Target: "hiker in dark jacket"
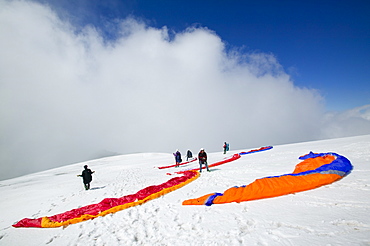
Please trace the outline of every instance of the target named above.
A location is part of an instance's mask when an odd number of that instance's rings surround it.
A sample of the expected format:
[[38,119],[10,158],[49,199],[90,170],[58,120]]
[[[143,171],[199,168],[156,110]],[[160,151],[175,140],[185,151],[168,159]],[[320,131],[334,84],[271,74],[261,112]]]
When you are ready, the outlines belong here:
[[224,152],[225,155],[228,150],[229,152],[229,144],[226,142],[225,141],[223,146]]
[[86,190],[89,190],[90,188],[90,183],[92,180],[92,174],[96,171],[92,171],[87,167],[89,166],[85,165],[81,175],[77,175],[78,177],[82,177],[83,178],[83,182]]
[[200,170],[198,171],[202,172],[202,165],[205,164],[207,171],[210,171],[208,167],[207,160],[207,155],[204,149],[202,147],[199,153],[198,152],[198,157],[200,166]]
[[172,154],[175,156],[176,167],[179,167],[181,162],[182,162],[181,154],[179,150],[177,149],[175,153]]
[[192,152],[189,150],[187,150],[187,162],[188,160],[193,158]]

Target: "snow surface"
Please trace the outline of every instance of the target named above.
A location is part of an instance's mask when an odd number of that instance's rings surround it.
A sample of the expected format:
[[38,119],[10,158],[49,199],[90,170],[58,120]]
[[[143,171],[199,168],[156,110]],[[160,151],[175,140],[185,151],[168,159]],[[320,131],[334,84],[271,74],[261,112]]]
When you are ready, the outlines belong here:
[[[52,228],[14,228],[10,226],[22,218],[35,218],[53,215],[86,205],[100,202],[103,198],[116,197],[132,194],[148,186],[161,184],[173,177],[165,174],[190,167],[161,169],[155,167],[174,164],[173,154],[147,153],[117,156],[83,162],[8,180],[0,181],[0,245],[240,245],[370,245],[370,135],[355,137],[276,146],[271,150],[245,155],[236,161],[212,168],[212,172],[203,172],[200,177],[188,185],[147,203],[112,214],[66,227]],[[291,173],[299,162],[298,157],[311,151],[320,153],[335,152],[348,158],[354,167],[353,171],[347,176],[335,183],[312,190],[284,196],[253,201],[208,206],[181,206],[183,200],[197,197],[214,192],[222,192],[231,187],[249,184],[258,178],[280,174]],[[85,192],[81,179],[75,176],[81,173],[85,164],[95,171],[91,190]],[[210,164],[238,152],[251,150],[250,149],[231,151],[226,155],[220,153],[208,153]]]

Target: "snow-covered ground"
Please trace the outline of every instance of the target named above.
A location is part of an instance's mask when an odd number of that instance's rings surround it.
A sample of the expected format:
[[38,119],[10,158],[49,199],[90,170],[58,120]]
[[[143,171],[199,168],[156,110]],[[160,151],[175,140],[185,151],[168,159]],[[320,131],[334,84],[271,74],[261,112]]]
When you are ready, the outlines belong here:
[[[129,208],[113,214],[69,226],[65,228],[13,228],[12,224],[23,218],[35,218],[53,215],[86,205],[100,202],[103,198],[116,197],[132,194],[148,186],[161,184],[173,177],[165,174],[190,167],[161,169],[155,167],[173,164],[174,160],[172,154],[147,153],[117,156],[75,164],[8,180],[0,181],[0,245],[169,245],[335,245],[370,245],[370,135],[354,137],[276,146],[271,150],[245,155],[236,161],[212,168],[212,172],[203,172],[199,178],[186,186],[139,206]],[[222,192],[233,186],[239,186],[248,184],[259,178],[287,173],[291,173],[299,162],[298,157],[311,151],[320,153],[335,152],[348,158],[354,167],[353,171],[347,176],[335,183],[312,190],[284,196],[253,201],[208,206],[181,206],[183,200],[215,192]],[[85,164],[95,171],[91,190],[85,192],[81,179],[75,176],[81,173]],[[238,152],[250,150],[249,149],[231,151],[226,155],[220,153],[208,153],[210,164]]]

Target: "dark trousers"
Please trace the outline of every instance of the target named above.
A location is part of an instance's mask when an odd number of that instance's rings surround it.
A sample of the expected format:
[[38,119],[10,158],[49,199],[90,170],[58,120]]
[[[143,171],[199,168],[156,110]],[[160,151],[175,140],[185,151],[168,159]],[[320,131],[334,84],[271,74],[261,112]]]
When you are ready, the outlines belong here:
[[200,167],[200,172],[202,172],[202,165],[203,163],[206,167],[207,171],[209,171],[208,165],[207,161],[199,161]]

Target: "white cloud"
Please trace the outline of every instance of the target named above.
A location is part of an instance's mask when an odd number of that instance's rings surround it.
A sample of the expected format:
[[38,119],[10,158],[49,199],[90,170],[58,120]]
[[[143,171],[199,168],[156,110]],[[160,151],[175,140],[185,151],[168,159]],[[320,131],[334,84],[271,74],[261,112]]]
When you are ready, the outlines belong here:
[[[118,40],[104,40],[93,27],[86,27],[78,32],[71,24],[61,21],[51,9],[41,5],[24,1],[0,1],[0,101],[1,132],[0,149],[0,161],[3,172],[0,179],[92,158],[104,151],[124,153],[137,152],[171,152],[178,148],[183,152],[188,148],[197,151],[201,146],[210,151],[220,151],[224,141],[229,141],[232,148],[250,148],[266,145],[317,139],[322,137],[322,120],[325,115],[321,96],[315,91],[295,86],[273,55],[264,53],[226,52],[223,41],[213,32],[205,28],[190,28],[169,38],[168,28],[155,29],[131,18],[120,21]],[[363,132],[356,128],[355,134]],[[330,136],[341,135],[333,132]],[[370,119],[365,119],[365,126]],[[347,127],[349,135],[351,128]]]
[[331,138],[352,136],[357,135],[370,134],[370,105],[366,105],[349,110],[343,112],[329,113],[325,115],[324,127],[322,129],[322,138]]

